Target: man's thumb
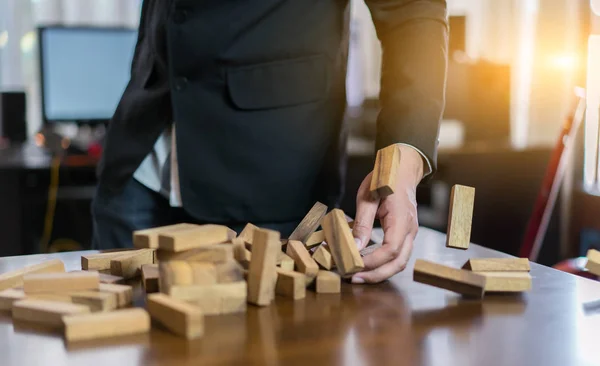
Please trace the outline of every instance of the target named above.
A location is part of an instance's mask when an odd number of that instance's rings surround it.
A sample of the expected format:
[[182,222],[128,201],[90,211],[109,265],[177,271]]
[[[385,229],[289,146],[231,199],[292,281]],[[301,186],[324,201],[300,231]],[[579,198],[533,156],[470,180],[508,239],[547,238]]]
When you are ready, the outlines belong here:
[[365,248],[369,241],[379,204],[379,200],[365,199],[357,198],[357,210],[353,228],[353,235],[356,241],[359,250]]

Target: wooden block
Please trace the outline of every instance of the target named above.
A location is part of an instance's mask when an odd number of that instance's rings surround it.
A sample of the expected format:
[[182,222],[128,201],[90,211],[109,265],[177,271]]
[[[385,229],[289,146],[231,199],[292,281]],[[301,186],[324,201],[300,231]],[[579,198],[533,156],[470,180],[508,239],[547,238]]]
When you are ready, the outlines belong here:
[[158,261],[183,260],[190,262],[190,261],[203,262],[210,262],[216,264],[224,263],[234,258],[234,244],[214,244],[194,249],[176,253],[162,250],[158,250],[157,253]]
[[146,293],[152,293],[159,292],[159,281],[158,283],[159,275],[158,264],[146,264],[142,265],[141,272],[142,281],[142,285]]
[[56,327],[62,327],[62,318],[64,315],[89,313],[90,311],[89,307],[83,305],[44,300],[30,299],[25,299],[16,302],[13,304],[12,313],[13,318],[19,320],[31,322],[41,323],[45,325]]
[[600,251],[593,249],[589,249],[587,253],[587,262],[585,268],[591,273],[597,276],[600,276]]
[[150,318],[148,314],[144,309],[138,308],[133,308],[129,309],[124,309],[111,312],[64,316],[63,320],[65,325],[65,339],[70,342],[114,337],[118,336],[136,334],[149,332],[150,328]]
[[295,240],[289,240],[287,247],[287,255],[293,259],[295,263],[298,272],[305,274],[307,281],[307,285],[311,283],[316,276],[319,269],[317,264],[308,251],[307,251],[302,242]]
[[[99,273],[99,279],[100,283],[109,283],[107,284],[116,283],[122,283],[124,282],[124,278],[119,276],[114,276],[109,274],[101,273],[99,271],[93,270],[89,270],[89,272],[97,272]],[[73,270],[75,271],[70,271],[70,273],[77,272],[86,272],[86,270]]]
[[119,308],[124,307],[132,303],[133,295],[133,291],[132,287],[127,285],[111,284],[100,284],[99,289],[100,292],[103,292],[115,294],[117,297],[117,305]]
[[195,224],[183,223],[171,225],[147,229],[135,231],[133,233],[133,246],[137,248],[149,248],[158,249],[158,237],[160,233],[174,232],[179,231],[191,229],[200,226]]
[[70,292],[88,290],[97,290],[99,287],[99,274],[96,272],[74,272],[69,273],[55,273],[29,274],[23,277],[23,289],[26,294],[45,293],[51,293]]
[[27,274],[40,273],[50,273],[65,272],[64,263],[57,259],[53,260],[47,261],[41,263],[25,267],[12,271],[0,274],[0,291],[18,286],[22,286],[23,282],[23,276]]
[[462,268],[474,272],[517,272],[521,271],[530,272],[530,267],[529,260],[526,258],[471,258],[464,264]]
[[259,228],[251,223],[247,223],[246,225],[238,237],[240,240],[251,245],[252,245],[253,241],[254,231],[258,229],[260,229]]
[[333,266],[332,265],[332,257],[330,252],[328,251],[324,245],[320,245],[314,252],[312,256],[312,257],[318,265],[327,270],[331,270]]
[[118,303],[117,294],[108,292],[94,291],[80,291],[82,292],[71,293],[71,301],[75,304],[79,304],[84,305],[89,307],[92,312],[102,312],[111,311],[117,309]]
[[128,254],[111,259],[110,263],[111,275],[120,276],[126,279],[134,278],[141,275],[141,267],[145,264],[154,264],[155,250],[153,249],[141,249],[129,254]]
[[81,257],[81,264],[82,270],[93,270],[102,271],[111,269],[110,264],[111,260],[115,258],[127,255],[134,254],[140,250],[126,250],[124,251],[114,251],[103,253],[85,255]]
[[446,247],[461,249],[468,249],[470,242],[471,231],[475,192],[475,188],[459,185],[453,185],[450,198],[450,206],[448,220],[447,236]]
[[415,262],[413,275],[414,281],[434,286],[469,296],[482,298],[486,282],[486,278],[480,274],[465,270],[450,267],[420,259]]
[[197,285],[211,285],[217,283],[217,275],[216,266],[212,263],[193,262],[189,262],[192,272],[192,284]]
[[395,144],[382,149],[378,150],[372,176],[370,188],[371,194],[375,199],[384,198],[394,193],[394,191],[398,174],[401,155],[399,147]]
[[288,240],[296,240],[300,241],[304,243],[315,231],[319,226],[323,218],[327,212],[327,206],[317,201],[310,210],[295,229],[289,236]]
[[23,290],[19,289],[10,288],[0,291],[0,311],[7,311],[12,310],[13,303],[17,301],[21,300],[25,298],[25,294]]
[[522,292],[531,290],[532,285],[531,276],[528,272],[477,272],[486,278],[486,281],[484,289],[486,293],[489,292]]
[[319,270],[316,281],[316,293],[340,293],[341,289],[341,279],[339,275],[333,272],[328,271],[324,270]]
[[249,263],[251,258],[251,253],[245,246],[245,240],[240,237],[237,238],[232,240],[233,249],[234,255],[234,259],[240,263],[241,264],[245,263]]
[[205,315],[214,315],[241,312],[246,310],[247,295],[248,289],[245,281],[238,282],[210,285],[171,286],[169,295],[174,298],[189,302],[200,307]]
[[242,266],[236,261],[233,260],[226,263],[217,265],[216,268],[217,279],[217,283],[227,283],[243,281],[244,279],[244,270]]
[[355,241],[349,228],[343,210],[335,209],[326,215],[322,222],[322,226],[325,233],[327,243],[335,263],[340,274],[344,276],[359,272],[364,268],[364,264],[356,245]]
[[162,262],[159,262],[159,290],[163,293],[169,293],[170,286],[179,285],[191,285],[194,279],[191,266],[185,261],[172,261]]
[[249,265],[248,282],[248,302],[261,306],[265,306],[270,304],[274,297],[276,280],[276,266],[277,254],[281,249],[280,235],[279,232],[263,229],[259,229],[254,231],[252,258]]
[[286,254],[282,252],[279,252],[278,255],[278,263],[277,263],[281,269],[288,271],[294,271],[294,269],[295,263],[293,259]]
[[311,248],[321,244],[325,239],[325,234],[323,230],[321,230],[315,232],[309,236],[305,243],[307,248]]
[[173,232],[161,233],[159,235],[159,249],[172,252],[180,252],[192,249],[209,245],[223,243],[232,239],[231,229],[226,226],[220,225],[209,224],[207,225],[201,225],[195,228],[191,229]]
[[307,280],[305,275],[299,272],[289,271],[279,268],[277,271],[276,294],[294,299],[295,300],[305,298],[306,292],[306,284]]
[[152,294],[147,297],[147,309],[151,317],[153,318],[177,335],[190,339],[198,338],[204,334],[204,315],[199,307],[190,304],[184,301],[172,298],[164,294]]

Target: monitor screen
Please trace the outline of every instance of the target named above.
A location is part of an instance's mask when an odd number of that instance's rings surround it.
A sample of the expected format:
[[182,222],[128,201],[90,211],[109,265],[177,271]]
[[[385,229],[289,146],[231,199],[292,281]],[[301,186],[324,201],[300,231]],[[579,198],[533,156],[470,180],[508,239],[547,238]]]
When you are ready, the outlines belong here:
[[137,31],[127,29],[95,28],[58,28],[44,28],[40,30],[40,53],[43,107],[43,113],[45,121],[106,121],[112,117],[123,92],[130,78],[131,63],[137,38]]

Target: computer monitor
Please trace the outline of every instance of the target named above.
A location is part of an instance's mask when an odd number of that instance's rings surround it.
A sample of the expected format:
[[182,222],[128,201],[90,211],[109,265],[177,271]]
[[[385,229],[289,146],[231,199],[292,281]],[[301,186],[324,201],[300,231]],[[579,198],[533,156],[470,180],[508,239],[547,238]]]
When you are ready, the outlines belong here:
[[138,34],[134,29],[115,28],[66,27],[43,27],[38,30],[39,37],[42,105],[42,115],[45,123],[61,122],[93,123],[106,122],[112,117],[130,77],[131,64]]

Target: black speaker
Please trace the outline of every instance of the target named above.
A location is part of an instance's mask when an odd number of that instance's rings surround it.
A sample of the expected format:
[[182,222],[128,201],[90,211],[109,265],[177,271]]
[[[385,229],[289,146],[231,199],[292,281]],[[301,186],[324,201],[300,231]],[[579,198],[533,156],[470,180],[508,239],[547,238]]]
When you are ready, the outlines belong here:
[[0,136],[7,139],[12,142],[25,142],[27,137],[26,114],[26,96],[24,92],[0,92]]

